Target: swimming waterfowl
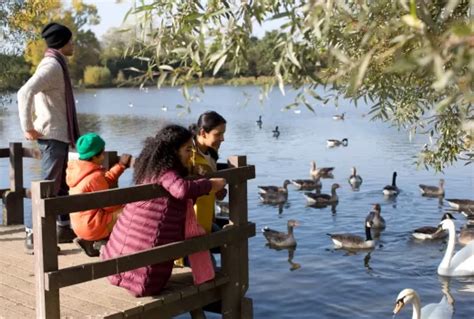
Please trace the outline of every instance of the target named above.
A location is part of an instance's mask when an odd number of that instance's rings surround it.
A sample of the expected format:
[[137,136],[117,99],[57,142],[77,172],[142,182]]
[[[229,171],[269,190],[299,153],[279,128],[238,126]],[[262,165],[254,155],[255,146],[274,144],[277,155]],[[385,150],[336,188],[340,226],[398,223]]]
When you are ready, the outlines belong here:
[[470,241],[467,245],[455,253],[454,251],[455,247],[456,237],[455,225],[452,219],[447,218],[442,221],[439,226],[444,230],[447,230],[449,234],[447,248],[444,256],[438,267],[437,271],[439,275],[452,277],[463,276],[474,276],[474,241]]
[[276,193],[260,193],[260,199],[262,203],[267,204],[285,204],[288,198],[288,193],[274,192]]
[[336,183],[334,183],[331,188],[331,195],[326,194],[322,194],[307,192],[304,193],[304,195],[307,200],[308,204],[312,205],[315,204],[324,204],[324,205],[328,204],[337,203],[338,201],[338,197],[336,193],[336,189],[340,187],[340,185]]
[[[447,232],[443,230],[438,227],[426,226],[415,229],[414,232],[413,230],[412,236],[417,239],[422,240],[433,240],[445,238],[448,234]],[[456,219],[449,213],[445,213],[442,218],[442,220],[445,219]]]
[[348,139],[346,138],[341,139],[343,140],[332,139],[328,139],[327,142],[327,146],[330,147],[344,146],[348,146]]
[[262,116],[260,115],[259,114],[259,118],[256,122],[256,123],[261,129],[262,124],[263,124],[262,120]]
[[297,243],[293,233],[293,228],[299,226],[299,223],[295,220],[291,219],[287,221],[288,233],[278,231],[271,229],[266,226],[262,229],[263,234],[267,241],[269,246],[282,248],[291,247],[296,247]]
[[333,115],[333,119],[336,120],[344,120],[345,114],[345,112],[341,113],[343,114],[337,115],[339,114]]
[[444,187],[444,179],[440,179],[439,184],[439,186],[432,186],[421,184],[419,186],[420,191],[423,196],[433,197],[437,197],[444,196],[445,192]]
[[381,208],[380,204],[374,204],[372,209],[369,213],[366,218],[366,222],[367,222],[371,223],[372,227],[372,229],[385,229],[386,225],[386,223],[384,219],[381,215]]
[[283,184],[283,187],[273,186],[257,186],[260,194],[277,193],[287,193],[288,191],[287,186],[291,183],[289,180],[285,180]]
[[315,178],[317,179],[297,179],[291,180],[291,183],[299,190],[313,190],[318,188],[321,189],[322,185],[322,184],[319,178]]
[[359,190],[363,180],[360,175],[357,175],[357,172],[355,167],[352,167],[352,172],[348,180],[349,184],[350,184],[353,190]]
[[334,169],[334,167],[324,167],[318,168],[316,167],[316,163],[315,161],[311,161],[310,176],[314,178],[318,178],[333,177],[332,173]]
[[401,291],[397,297],[395,307],[393,311],[394,315],[399,313],[404,306],[412,302],[413,312],[412,319],[448,319],[452,317],[454,310],[452,303],[449,302],[445,295],[438,304],[433,303],[425,306],[422,309],[420,299],[418,295],[415,290],[408,288]]
[[215,202],[216,206],[216,214],[227,216],[229,215],[229,202],[219,201],[217,201]]
[[370,222],[365,222],[365,229],[366,237],[365,239],[357,235],[345,233],[343,234],[327,234],[332,240],[336,247],[336,248],[355,249],[370,249],[375,247],[375,242],[372,238],[371,234],[371,230],[370,230],[372,226]]
[[273,131],[272,130],[273,136],[273,137],[278,138],[280,134],[279,128],[277,125]]
[[383,191],[384,195],[389,196],[394,196],[398,195],[399,191],[399,189],[396,185],[396,182],[397,172],[393,172],[392,181],[392,185],[388,185],[384,187]]
[[464,199],[446,199],[446,200],[451,207],[457,210],[473,210],[474,212],[474,200]]
[[458,239],[460,244],[465,245],[467,245],[469,242],[474,241],[474,223],[472,224],[470,224],[468,223],[461,228]]

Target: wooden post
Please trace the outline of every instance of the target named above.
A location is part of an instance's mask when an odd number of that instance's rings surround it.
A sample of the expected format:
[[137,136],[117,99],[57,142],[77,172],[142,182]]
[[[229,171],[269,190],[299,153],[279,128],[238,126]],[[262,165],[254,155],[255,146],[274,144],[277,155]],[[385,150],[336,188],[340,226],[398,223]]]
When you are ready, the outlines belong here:
[[[222,249],[222,261],[223,271],[230,276],[230,281],[224,289],[222,304],[222,314],[224,319],[238,319],[243,318],[242,303],[243,299],[248,288],[248,240],[245,239],[234,245],[224,246]],[[248,224],[247,181],[242,183],[229,185],[229,209],[230,221],[237,227]],[[245,156],[233,156],[228,159],[229,167],[241,167],[247,165]]]
[[[105,151],[104,154],[104,161],[102,165],[106,170],[108,170],[114,166],[119,160],[119,158],[116,151]],[[110,188],[114,188],[118,187],[118,183],[116,183],[112,185],[110,185],[109,184]]]
[[35,272],[36,318],[52,319],[60,318],[60,310],[59,289],[55,287],[50,287],[50,291],[45,289],[45,273],[51,271],[58,271],[58,265],[56,229],[56,216],[47,214],[45,210],[45,204],[44,199],[53,196],[54,185],[54,181],[38,181],[32,183],[31,192],[32,190],[32,210],[33,222],[34,244]]
[[5,212],[4,210],[3,221],[4,225],[20,224],[24,224],[24,204],[23,199],[24,195],[23,178],[23,149],[21,143],[10,143],[10,165],[9,169],[10,189],[4,196]]

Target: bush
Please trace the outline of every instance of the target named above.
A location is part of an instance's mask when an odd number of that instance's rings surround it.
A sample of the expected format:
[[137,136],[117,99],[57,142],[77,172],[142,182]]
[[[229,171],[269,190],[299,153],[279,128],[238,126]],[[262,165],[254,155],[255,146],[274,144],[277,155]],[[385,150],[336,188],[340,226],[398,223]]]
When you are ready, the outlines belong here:
[[84,72],[84,85],[87,87],[102,87],[111,85],[111,80],[112,78],[110,70],[106,67],[96,66],[87,66]]

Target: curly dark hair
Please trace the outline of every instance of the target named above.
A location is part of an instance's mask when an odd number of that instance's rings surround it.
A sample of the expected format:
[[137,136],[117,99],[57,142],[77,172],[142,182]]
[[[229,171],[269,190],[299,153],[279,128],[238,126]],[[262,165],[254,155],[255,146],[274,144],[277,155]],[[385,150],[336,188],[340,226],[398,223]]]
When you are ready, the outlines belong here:
[[178,149],[192,138],[192,133],[184,127],[177,125],[167,125],[167,126],[158,131],[155,137],[149,137],[145,140],[143,148],[134,165],[134,182],[137,184],[143,183],[144,181],[153,177],[157,177],[167,170],[174,169],[183,176],[188,175],[188,170],[181,162],[178,155]]
[[[214,129],[218,126],[222,124],[226,124],[226,119],[218,113],[214,111],[206,111],[199,116],[197,123],[193,124],[189,126],[189,130],[193,133],[194,137],[198,135],[201,128],[208,133]],[[218,159],[218,155],[217,150],[210,148],[209,147],[208,151],[212,158],[217,161]]]

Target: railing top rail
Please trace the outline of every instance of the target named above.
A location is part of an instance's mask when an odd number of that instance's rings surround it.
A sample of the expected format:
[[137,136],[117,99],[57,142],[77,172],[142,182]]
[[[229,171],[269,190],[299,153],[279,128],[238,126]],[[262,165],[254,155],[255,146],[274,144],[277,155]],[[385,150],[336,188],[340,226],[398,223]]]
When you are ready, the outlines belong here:
[[[45,204],[44,215],[56,215],[98,208],[124,204],[138,201],[147,200],[158,197],[168,196],[168,193],[156,184],[148,184],[115,189],[111,189],[97,192],[48,198],[44,199]],[[255,166],[244,166],[242,167],[225,169],[206,176],[209,177],[222,177],[226,179],[229,184],[239,184],[245,182],[250,179],[255,178]]]

